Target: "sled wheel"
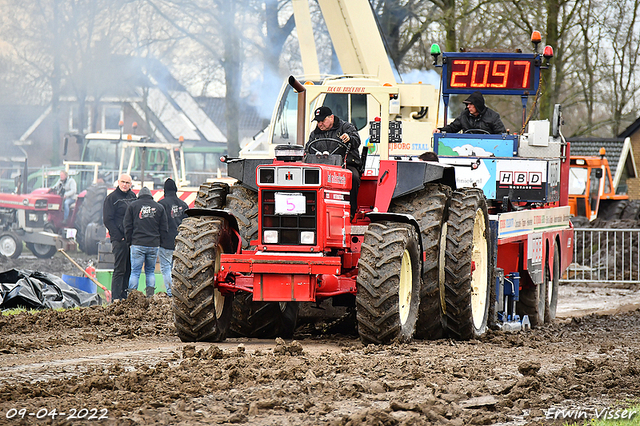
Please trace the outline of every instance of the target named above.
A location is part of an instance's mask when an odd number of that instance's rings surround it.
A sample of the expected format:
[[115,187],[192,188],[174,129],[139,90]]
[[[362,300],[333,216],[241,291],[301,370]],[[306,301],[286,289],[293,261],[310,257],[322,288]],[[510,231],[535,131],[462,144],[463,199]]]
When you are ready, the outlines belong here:
[[[548,258],[545,267],[545,284],[547,292],[545,311],[545,315],[544,319],[545,323],[550,323],[555,320],[557,307],[559,286],[560,268],[560,255],[557,242],[554,242],[554,258],[552,268],[550,270]],[[550,271],[553,271],[553,278],[550,277]]]
[[437,184],[427,184],[424,190],[392,201],[390,208],[390,212],[411,214],[417,220],[421,230],[422,246],[425,257],[422,273],[422,287],[420,293],[420,302],[415,337],[422,339],[435,339],[440,338],[444,335],[443,314],[440,287],[444,270],[444,248],[446,233],[446,224],[445,217],[447,201],[451,195],[451,191],[449,187]]
[[490,251],[488,218],[486,201],[481,190],[471,188],[456,191],[452,194],[447,225],[444,289],[446,327],[449,334],[456,339],[465,340],[481,336],[486,331],[492,290],[492,269]]
[[358,329],[361,340],[365,343],[387,344],[394,341],[409,342],[414,334],[417,319],[421,284],[418,235],[413,226],[407,224],[387,221],[370,224],[365,234],[358,266],[356,306]]
[[226,197],[229,191],[229,184],[218,182],[206,182],[200,185],[196,198],[193,205],[197,208],[219,209],[225,207]]
[[220,254],[232,252],[234,246],[233,233],[226,220],[214,217],[190,217],[184,219],[179,228],[174,255],[174,266],[172,272],[172,305],[178,337],[184,342],[203,341],[223,341],[226,337],[232,313],[231,308],[233,295],[223,296],[215,286],[215,277],[220,269]]
[[239,228],[239,232],[242,239],[242,246],[244,249],[251,248],[250,242],[258,238],[258,196],[257,192],[248,189],[239,184],[235,184],[230,187],[229,193],[226,198],[227,202],[227,208],[234,216],[237,220]]
[[298,314],[298,303],[294,302],[254,302],[252,293],[242,291],[236,293],[232,307],[233,314],[231,326],[231,330],[235,336],[269,339],[277,337],[289,338],[293,337],[296,326]]
[[11,233],[2,233],[0,236],[0,255],[12,259],[17,259],[21,255],[23,248],[23,244],[21,239],[15,235]]

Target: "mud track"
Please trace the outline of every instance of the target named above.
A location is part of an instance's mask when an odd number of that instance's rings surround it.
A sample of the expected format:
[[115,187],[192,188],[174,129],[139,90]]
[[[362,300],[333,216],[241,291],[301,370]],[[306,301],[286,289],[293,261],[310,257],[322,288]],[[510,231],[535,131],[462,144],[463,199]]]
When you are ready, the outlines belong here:
[[[100,424],[128,425],[139,424],[371,425],[564,424],[569,419],[545,420],[546,410],[575,408],[586,410],[623,406],[640,399],[640,310],[634,304],[633,289],[624,294],[602,289],[562,286],[557,323],[527,332],[509,333],[490,332],[481,339],[462,343],[447,339],[390,345],[362,345],[356,336],[319,335],[309,328],[298,330],[294,341],[230,339],[221,344],[182,344],[176,336],[168,298],[161,293],[148,300],[141,295],[108,306],[58,312],[51,311],[0,317],[0,424],[87,424],[89,417],[107,416]],[[43,266],[27,259],[20,262],[34,270]],[[606,305],[607,315],[592,313]],[[84,415],[84,420],[70,418],[73,413]],[[25,408],[23,420],[18,412]]]

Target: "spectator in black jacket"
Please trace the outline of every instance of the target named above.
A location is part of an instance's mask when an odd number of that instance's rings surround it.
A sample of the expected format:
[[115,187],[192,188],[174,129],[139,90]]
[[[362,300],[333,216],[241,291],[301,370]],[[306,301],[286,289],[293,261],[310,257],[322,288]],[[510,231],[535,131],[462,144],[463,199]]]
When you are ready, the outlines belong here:
[[185,213],[188,208],[187,204],[177,196],[177,187],[173,179],[169,178],[164,182],[164,197],[159,202],[164,208],[167,215],[168,225],[168,237],[161,245],[159,249],[160,268],[162,273],[165,286],[168,295],[172,297],[172,287],[171,272],[172,268],[173,252],[175,248],[175,239],[178,234],[178,227],[186,215]]
[[124,221],[125,239],[130,246],[131,266],[131,272],[128,289],[129,293],[137,289],[142,268],[144,264],[147,297],[151,297],[155,292],[155,266],[160,245],[168,238],[168,229],[167,218],[163,206],[154,200],[149,189],[145,187],[139,191],[138,199],[130,204],[125,213]]
[[499,134],[506,133],[506,129],[498,113],[486,107],[484,99],[480,91],[473,92],[463,103],[466,105],[466,108],[460,116],[455,119],[452,123],[441,128],[435,130],[434,133],[445,132],[456,133],[460,131],[464,131],[476,129],[485,131],[490,134]]
[[[352,178],[350,196],[350,202],[351,218],[353,218],[357,210],[357,196],[360,183],[360,174],[359,169],[361,165],[361,158],[359,153],[360,139],[357,129],[352,123],[342,120],[333,114],[330,108],[323,106],[316,109],[314,113],[314,121],[317,121],[317,126],[311,133],[305,149],[307,153],[314,154],[314,152],[309,152],[308,148],[310,143],[317,139],[336,139],[341,141],[346,144],[350,144],[350,148],[346,158],[347,168],[352,172]],[[319,141],[314,146],[315,150],[322,152],[326,151],[331,152],[338,146],[330,141]]]
[[117,183],[117,188],[106,197],[103,206],[103,222],[109,232],[112,249],[114,256],[114,268],[111,285],[112,296],[114,300],[122,299],[126,297],[125,292],[125,282],[128,285],[131,268],[130,261],[130,251],[128,245],[125,240],[123,220],[129,203],[136,199],[136,195],[131,189],[131,177],[127,174],[121,174]]

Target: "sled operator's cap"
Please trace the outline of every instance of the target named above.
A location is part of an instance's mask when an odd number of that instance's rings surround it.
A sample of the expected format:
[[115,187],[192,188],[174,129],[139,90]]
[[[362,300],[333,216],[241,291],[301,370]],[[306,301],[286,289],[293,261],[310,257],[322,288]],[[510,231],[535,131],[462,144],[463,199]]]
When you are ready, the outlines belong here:
[[317,108],[314,113],[314,117],[312,121],[323,121],[326,117],[331,115],[333,114],[330,108],[329,108],[325,106],[320,106],[322,107]]

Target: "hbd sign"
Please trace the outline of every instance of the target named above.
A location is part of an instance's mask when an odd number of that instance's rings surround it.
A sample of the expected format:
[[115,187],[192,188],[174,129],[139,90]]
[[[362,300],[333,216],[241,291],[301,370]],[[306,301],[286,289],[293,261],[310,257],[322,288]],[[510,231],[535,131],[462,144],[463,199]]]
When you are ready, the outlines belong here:
[[506,171],[501,171],[499,178],[499,185],[504,185],[511,186],[509,185],[526,186],[534,186],[538,187],[542,185],[542,172],[538,172]]

